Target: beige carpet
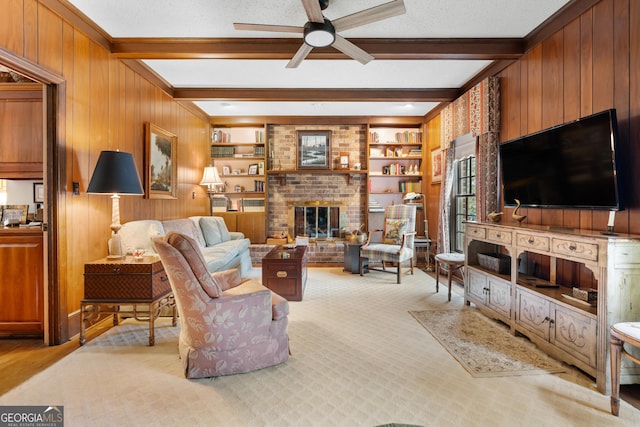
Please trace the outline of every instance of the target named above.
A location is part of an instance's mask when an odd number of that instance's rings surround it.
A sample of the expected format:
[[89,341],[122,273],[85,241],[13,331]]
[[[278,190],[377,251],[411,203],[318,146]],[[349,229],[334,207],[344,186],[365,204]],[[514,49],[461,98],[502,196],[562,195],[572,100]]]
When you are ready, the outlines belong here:
[[444,290],[436,294],[434,280],[421,271],[405,276],[398,286],[393,275],[374,271],[362,277],[332,269],[310,269],[308,286],[303,301],[291,303],[289,332],[293,357],[285,364],[242,375],[192,381],[184,379],[177,351],[177,328],[170,327],[170,320],[161,320],[156,333],[156,347],[147,346],[147,325],[130,320],[95,339],[26,382],[0,397],[0,405],[64,405],[65,427],[82,426],[275,426],[370,427],[394,423],[424,426],[569,426],[640,425],[640,412],[623,401],[619,419],[609,414],[609,398],[595,391],[589,378],[572,369],[563,374],[483,378],[473,378],[407,311],[463,309],[462,297],[455,295],[449,304]]
[[507,326],[501,323],[488,318],[474,308],[466,307],[461,309],[414,311],[410,313],[425,329],[431,333],[456,360],[474,377],[486,377],[542,374],[566,372],[562,364],[548,356],[527,339],[511,335]]

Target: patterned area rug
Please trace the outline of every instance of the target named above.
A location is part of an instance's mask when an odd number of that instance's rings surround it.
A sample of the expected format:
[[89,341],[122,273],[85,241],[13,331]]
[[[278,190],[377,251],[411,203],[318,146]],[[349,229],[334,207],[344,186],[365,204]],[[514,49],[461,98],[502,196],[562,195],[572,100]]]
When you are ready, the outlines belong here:
[[561,363],[551,358],[545,354],[526,338],[511,335],[506,325],[488,318],[475,309],[466,307],[460,310],[436,310],[414,311],[409,312],[421,325],[431,333],[434,337],[473,377],[515,376],[566,372]]

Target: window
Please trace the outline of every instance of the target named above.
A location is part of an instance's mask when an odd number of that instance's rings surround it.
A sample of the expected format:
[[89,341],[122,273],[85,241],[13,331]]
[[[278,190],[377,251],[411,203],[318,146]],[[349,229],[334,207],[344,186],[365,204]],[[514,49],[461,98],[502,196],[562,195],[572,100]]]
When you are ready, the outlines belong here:
[[454,190],[452,208],[452,218],[453,218],[451,230],[452,238],[452,250],[456,252],[463,252],[464,248],[464,221],[472,220],[476,220],[477,216],[476,206],[476,158],[474,154],[461,159],[456,162],[456,168],[454,176]]

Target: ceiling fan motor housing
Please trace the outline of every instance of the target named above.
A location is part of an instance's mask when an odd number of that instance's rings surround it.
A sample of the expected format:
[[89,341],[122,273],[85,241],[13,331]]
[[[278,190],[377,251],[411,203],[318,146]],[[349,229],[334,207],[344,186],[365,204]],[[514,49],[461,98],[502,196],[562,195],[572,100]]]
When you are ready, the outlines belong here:
[[310,21],[305,24],[304,29],[304,42],[313,47],[326,47],[331,45],[335,40],[335,28],[331,22],[325,18],[323,23],[313,22]]

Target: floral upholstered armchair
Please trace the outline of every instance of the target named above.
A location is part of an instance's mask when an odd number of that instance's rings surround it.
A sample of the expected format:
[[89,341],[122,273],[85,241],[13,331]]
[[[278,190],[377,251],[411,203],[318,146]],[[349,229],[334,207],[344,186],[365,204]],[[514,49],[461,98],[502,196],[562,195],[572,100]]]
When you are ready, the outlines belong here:
[[287,300],[274,293],[253,279],[242,280],[237,269],[209,273],[196,241],[189,237],[175,232],[169,232],[166,236],[154,238],[154,243],[170,282],[180,317],[179,351],[187,378],[213,377],[248,372],[288,361],[289,351],[287,329],[289,308]]
[[[410,271],[413,275],[414,242],[416,217],[416,206],[401,204],[388,206],[385,211],[385,220],[384,229],[370,231],[368,240],[360,249],[360,273],[362,277],[364,270],[364,261],[368,260],[369,264],[368,269],[393,273],[397,275],[397,283],[401,284],[402,262],[410,261]],[[381,241],[374,243],[379,232],[383,233]],[[391,270],[387,269],[387,263],[392,263],[397,266]],[[381,268],[372,267],[373,262],[381,262]]]

